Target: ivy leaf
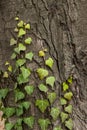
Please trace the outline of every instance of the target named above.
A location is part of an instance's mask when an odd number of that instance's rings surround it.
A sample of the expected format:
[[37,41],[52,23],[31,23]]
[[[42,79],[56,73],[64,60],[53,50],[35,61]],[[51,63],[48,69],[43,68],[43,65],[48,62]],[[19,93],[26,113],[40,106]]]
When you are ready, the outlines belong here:
[[31,44],[32,40],[32,38],[28,37],[30,38],[25,39],[25,44]]
[[67,105],[69,106],[65,107],[65,111],[69,113],[70,115],[72,112],[72,105]]
[[73,78],[74,77],[70,76],[67,81],[68,81],[68,83],[72,84],[73,80]]
[[47,108],[49,105],[49,104],[48,100],[44,99],[40,100],[36,100],[36,105],[40,110],[43,114],[44,112]]
[[34,122],[35,120],[33,116],[29,116],[31,117],[24,118],[23,120],[25,124],[26,124],[32,129],[34,125]]
[[19,29],[18,37],[21,37],[26,34],[26,31],[22,28]]
[[14,52],[17,52],[15,53],[20,54],[19,48],[17,46],[15,49],[14,47]]
[[13,38],[11,38],[10,41],[10,46],[17,44],[17,41]]
[[24,78],[22,74],[18,74],[20,75],[17,77],[17,80],[18,84],[27,83],[29,80],[29,78]]
[[38,75],[41,80],[48,76],[48,71],[46,69],[40,68],[38,69],[37,70]]
[[62,111],[60,116],[61,118],[63,124],[68,117],[68,114],[67,114],[63,112]]
[[23,119],[19,118],[16,123],[15,125],[15,129],[18,130],[23,130],[22,127],[22,123]]
[[25,58],[30,60],[31,62],[34,55],[32,52],[30,52],[26,54],[25,57]]
[[24,67],[23,65],[20,69],[24,78],[25,79],[29,77],[31,73],[29,69]]
[[17,116],[21,116],[23,113],[23,106],[21,105],[17,107],[16,110],[16,114]]
[[24,88],[27,94],[31,95],[32,94],[34,90],[34,86],[30,85],[29,86],[25,86],[25,88]]
[[23,92],[18,89],[19,90],[15,90],[15,102],[16,102],[25,98],[25,96]]
[[57,126],[52,130],[64,130],[60,127],[62,126]]
[[18,21],[19,19],[19,17],[15,17],[15,20]]
[[29,30],[30,28],[30,24],[26,24],[25,26],[26,27],[24,28]]
[[67,100],[71,100],[71,99],[73,95],[73,93],[71,92],[66,92],[68,93],[64,94],[64,96]]
[[26,60],[24,59],[18,59],[16,62],[16,66],[19,67],[20,67],[26,63]]
[[65,121],[65,125],[69,130],[73,130],[73,122],[71,118],[67,121]]
[[61,105],[66,105],[67,103],[67,101],[63,98],[61,98],[60,101]]
[[10,117],[15,113],[15,108],[9,107],[5,108],[4,109],[4,113],[8,119]]
[[48,90],[48,88],[43,84],[41,84],[38,86],[40,91],[47,92]]
[[16,54],[14,52],[11,56],[11,58],[12,60],[16,58]]
[[5,130],[11,130],[14,126],[14,124],[10,123],[6,123],[5,126]]
[[8,67],[8,71],[11,72],[12,72],[12,66],[10,64]]
[[50,115],[52,116],[53,120],[57,120],[58,117],[60,113],[60,111],[57,107],[53,107],[52,109],[51,107],[51,111]]
[[31,103],[27,101],[23,101],[25,102],[22,102],[22,106],[27,110],[28,110],[31,104]]
[[55,77],[53,76],[51,76],[46,79],[46,84],[50,85],[53,89],[53,87],[55,82]]
[[18,32],[19,31],[17,27],[14,29],[14,32]]
[[65,82],[63,82],[63,91],[65,91],[69,89],[69,85]]
[[49,119],[39,119],[38,122],[41,128],[41,130],[47,130],[49,124],[51,124]]
[[15,125],[15,129],[18,130],[23,130],[22,126],[18,125]]
[[24,22],[21,20],[18,24],[17,26],[19,27],[23,27]]
[[7,60],[5,64],[7,66],[10,64]]
[[45,64],[52,69],[53,65],[54,62],[52,58],[49,58],[49,59],[45,61]]
[[51,92],[53,93],[48,93],[48,98],[51,104],[54,102],[57,96],[55,92]]
[[0,89],[0,99],[5,99],[5,98],[7,95],[9,91],[9,89],[7,88],[3,88],[5,89]]
[[18,47],[20,52],[21,51],[25,51],[26,50],[26,46],[25,46],[21,43],[19,43]]
[[39,55],[40,57],[44,57],[45,55],[44,51],[40,50],[42,51],[39,51]]

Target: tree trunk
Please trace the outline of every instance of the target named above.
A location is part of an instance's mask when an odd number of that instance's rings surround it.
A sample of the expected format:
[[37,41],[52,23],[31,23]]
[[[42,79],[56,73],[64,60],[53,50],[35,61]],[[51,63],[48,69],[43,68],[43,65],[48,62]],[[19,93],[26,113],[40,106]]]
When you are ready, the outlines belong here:
[[[10,60],[10,56],[12,52],[12,48],[10,46],[9,48],[9,43],[11,36],[15,37],[15,34],[13,32],[14,26],[15,28],[15,23],[14,19],[17,15],[18,16],[26,22],[30,22],[31,26],[31,30],[30,34],[33,40],[33,44],[32,49],[35,53],[38,53],[38,51],[44,48],[48,48],[48,55],[54,59],[54,65],[53,72],[51,72],[56,78],[55,91],[57,92],[58,98],[61,94],[60,90],[61,84],[62,82],[66,81],[66,80],[71,74],[73,77],[73,83],[72,90],[74,95],[73,98],[73,112],[72,116],[74,124],[74,130],[86,130],[87,128],[87,81],[86,83],[87,75],[87,35],[87,26],[86,28],[87,20],[87,1],[85,0],[1,0],[0,3],[0,68],[4,70],[5,69],[4,65],[5,61]],[[39,130],[38,125],[36,125],[34,129]],[[57,122],[56,122],[52,125],[55,126]],[[50,127],[49,130],[50,130],[54,129]],[[36,62],[38,62],[38,60],[36,57]],[[38,95],[36,92],[36,97],[38,97]],[[34,64],[34,68],[37,67]],[[57,103],[55,103],[55,106],[57,106]],[[24,128],[24,130],[27,130],[27,128]],[[34,113],[38,114],[38,112]],[[32,111],[34,112],[33,108]],[[9,100],[8,103],[9,105]]]

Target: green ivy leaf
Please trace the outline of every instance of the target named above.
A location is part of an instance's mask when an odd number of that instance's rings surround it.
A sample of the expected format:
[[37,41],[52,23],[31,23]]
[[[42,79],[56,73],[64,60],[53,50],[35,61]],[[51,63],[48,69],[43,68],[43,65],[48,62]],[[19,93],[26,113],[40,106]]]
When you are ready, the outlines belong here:
[[21,105],[17,107],[16,110],[16,115],[19,116],[23,115],[23,106]]
[[17,52],[15,53],[20,54],[19,48],[17,46],[15,49],[14,47],[14,52]]
[[9,91],[9,89],[7,88],[3,88],[5,89],[0,89],[0,99],[5,99],[5,98],[7,95]]
[[16,58],[16,54],[14,52],[11,56],[11,58],[12,60]]
[[18,75],[17,80],[18,84],[27,83],[29,80],[29,78],[23,78],[25,77],[21,74],[19,74],[19,77]]
[[63,124],[68,117],[68,114],[67,114],[63,112],[61,112],[60,116]]
[[18,89],[16,90],[15,91],[15,102],[16,102],[25,98],[25,96],[23,92]]
[[52,58],[49,58],[49,59],[45,61],[45,64],[52,69],[53,65],[54,62]]
[[49,119],[39,119],[38,122],[41,128],[41,130],[47,130],[49,124],[51,124]]
[[72,84],[73,80],[73,78],[74,77],[70,76],[67,81],[68,81],[68,83]]
[[21,103],[22,106],[27,110],[28,110],[31,104],[29,101],[25,101]]
[[22,126],[16,125],[15,124],[15,129],[18,130],[23,130]]
[[71,92],[66,92],[68,93],[64,94],[64,98],[68,99],[66,100],[71,100],[71,99],[73,95],[73,93]]
[[40,100],[36,100],[36,105],[40,110],[43,114],[44,112],[47,108],[49,105],[49,104],[48,100],[44,99]]
[[25,39],[25,44],[31,44],[32,40],[32,38],[28,37],[29,38]]
[[37,70],[38,75],[41,80],[48,76],[48,71],[46,69],[40,68],[38,69]]
[[30,60],[31,62],[34,55],[32,52],[30,52],[26,54],[25,57],[25,58]]
[[30,76],[31,73],[30,70],[31,69],[25,68],[23,65],[20,69],[25,80],[26,79]]
[[61,98],[60,101],[61,105],[66,105],[67,103],[67,101],[63,98]]
[[10,46],[17,44],[17,41],[13,38],[11,38],[10,41]]
[[67,105],[69,106],[65,107],[65,111],[69,113],[70,115],[72,112],[72,105]]
[[15,129],[18,130],[23,130],[22,127],[22,123],[23,119],[19,118],[16,123],[15,125]]
[[48,89],[44,84],[40,84],[38,87],[40,91],[47,92],[48,90]]
[[49,76],[51,77],[47,77],[46,80],[46,84],[50,85],[53,89],[53,87],[55,82],[55,77],[53,76]]
[[73,130],[73,122],[71,118],[67,121],[65,121],[65,125],[69,130]]
[[25,46],[21,43],[19,43],[18,47],[20,52],[21,51],[25,51],[26,50],[26,46]]
[[22,20],[16,25],[19,27],[23,27],[24,23]]
[[16,62],[16,66],[19,67],[20,67],[26,63],[26,60],[24,59],[18,59]]
[[26,124],[32,129],[34,125],[34,122],[35,120],[33,116],[29,116],[31,117],[24,118],[23,120],[25,124]]
[[30,30],[30,24],[26,24],[25,26],[25,30],[26,29]]
[[40,52],[39,50],[39,55],[40,57],[44,57],[45,55],[44,51],[42,49]]
[[60,127],[62,126],[57,126],[52,130],[64,130]]
[[8,119],[10,117],[15,113],[15,108],[9,107],[5,108],[4,109],[4,113]]
[[55,101],[57,96],[55,92],[51,92],[53,93],[48,93],[48,98],[51,104]]
[[14,124],[10,123],[6,123],[5,126],[5,130],[11,130],[14,126]]
[[25,86],[25,88],[24,88],[27,94],[31,95],[32,94],[34,90],[34,86],[30,85],[29,86]]
[[65,82],[63,82],[63,91],[65,91],[69,89],[69,85]]
[[60,113],[60,111],[58,107],[53,107],[52,106],[50,115],[52,116],[53,120],[57,120],[58,117]]
[[22,28],[19,29],[18,37],[21,37],[26,34],[26,31]]

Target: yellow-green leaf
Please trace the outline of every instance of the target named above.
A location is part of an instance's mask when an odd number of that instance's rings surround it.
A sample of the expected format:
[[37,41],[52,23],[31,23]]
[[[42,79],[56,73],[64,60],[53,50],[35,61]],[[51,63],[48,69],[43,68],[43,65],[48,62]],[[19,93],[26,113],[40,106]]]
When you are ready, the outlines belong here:
[[69,89],[69,85],[65,82],[64,81],[62,87],[63,85],[63,91],[65,91]]
[[38,75],[41,80],[48,76],[48,71],[46,69],[40,68],[38,69],[37,70]]
[[21,37],[26,34],[26,31],[22,28],[19,29],[18,37]]
[[24,22],[21,20],[18,24],[17,26],[19,27],[23,27]]
[[12,66],[10,64],[8,67],[8,71],[11,72],[12,72]]
[[32,40],[32,38],[28,37],[29,38],[25,39],[25,44],[31,44]]
[[53,89],[55,81],[55,77],[53,76],[49,76],[51,77],[47,77],[46,80],[46,84],[50,85]]
[[65,125],[69,130],[73,130],[73,122],[71,118],[67,121],[65,121]]
[[52,58],[50,58],[46,60],[45,63],[46,65],[52,69],[53,65],[54,62]]
[[68,118],[68,114],[63,112],[62,111],[60,115],[62,123],[64,123],[67,118]]
[[68,106],[63,109],[70,114],[72,113],[72,105],[68,105]]
[[26,24],[25,26],[26,27],[24,28],[29,30],[30,28],[30,24]]
[[64,98],[68,99],[66,100],[71,100],[72,96],[73,98],[73,93],[72,92],[68,92],[64,94]]
[[44,57],[45,55],[44,51],[39,51],[39,55],[40,57]]
[[13,38],[10,39],[10,44],[11,46],[17,44],[17,41]]

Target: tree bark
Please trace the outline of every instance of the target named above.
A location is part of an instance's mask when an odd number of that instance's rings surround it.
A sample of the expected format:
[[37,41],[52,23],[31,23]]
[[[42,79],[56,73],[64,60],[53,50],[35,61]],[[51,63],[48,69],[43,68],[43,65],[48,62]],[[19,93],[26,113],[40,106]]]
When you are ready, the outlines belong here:
[[[0,2],[0,68],[4,70],[4,65],[5,61],[10,60],[10,56],[12,52],[12,48],[10,46],[9,48],[9,43],[11,36],[15,37],[15,35],[13,32],[14,26],[15,28],[15,23],[14,19],[17,15],[18,16],[26,22],[30,22],[31,26],[31,29],[30,34],[33,40],[32,50],[36,53],[43,48],[47,48],[48,50],[48,55],[50,55],[54,60],[54,66],[52,74],[54,74],[56,78],[55,92],[56,91],[59,98],[60,92],[60,84],[64,81],[71,75],[73,76],[73,83],[72,90],[74,95],[73,98],[73,108],[74,108],[72,116],[74,124],[74,130],[86,130],[87,128],[87,81],[86,83],[87,75],[87,26],[86,28],[87,20],[87,1],[85,0],[4,0],[6,1],[2,0]],[[38,126],[36,125],[34,129],[39,130]],[[37,67],[35,63],[34,65],[30,65],[36,67]],[[38,62],[38,58],[36,58],[36,62]],[[24,130],[27,130],[27,128],[24,128]],[[55,126],[56,123],[52,124]],[[53,128],[49,128],[50,130]]]

